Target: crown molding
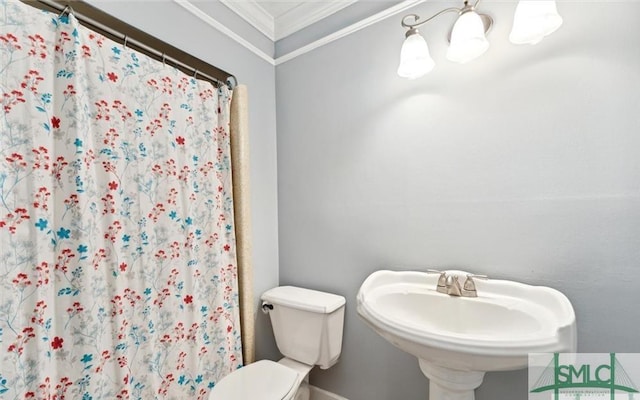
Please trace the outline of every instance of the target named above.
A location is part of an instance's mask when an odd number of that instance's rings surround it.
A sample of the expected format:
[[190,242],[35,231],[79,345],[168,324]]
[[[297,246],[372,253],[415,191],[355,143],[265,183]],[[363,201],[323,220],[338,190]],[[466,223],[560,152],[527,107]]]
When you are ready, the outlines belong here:
[[234,12],[271,40],[274,41],[278,40],[275,33],[276,27],[276,22],[271,14],[267,12],[264,8],[254,1],[222,0],[219,1]]
[[275,59],[275,65],[277,66],[325,45],[356,32],[409,9],[427,0],[405,0],[397,4],[344,28],[324,37],[281,56]]
[[177,4],[185,9],[201,20],[238,43],[264,60],[273,65],[275,65],[275,61],[272,55],[268,55],[250,42],[234,32],[218,21],[187,0],[172,0]]
[[304,2],[282,14],[275,19],[275,41],[282,39],[312,24],[337,12],[353,4],[359,0],[334,0],[328,1]]

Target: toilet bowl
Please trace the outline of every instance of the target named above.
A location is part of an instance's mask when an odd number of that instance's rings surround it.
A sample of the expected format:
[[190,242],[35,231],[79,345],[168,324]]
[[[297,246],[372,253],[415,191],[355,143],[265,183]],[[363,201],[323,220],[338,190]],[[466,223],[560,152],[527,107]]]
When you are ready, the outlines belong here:
[[300,385],[301,377],[298,372],[284,365],[268,360],[260,360],[236,371],[230,374],[219,382],[214,388],[210,396],[210,400],[229,400],[234,399],[238,400],[251,399],[276,400],[294,400],[296,395],[297,390]]
[[290,286],[283,286],[268,290],[262,295],[263,309],[269,313],[278,349],[285,357],[279,361],[261,360],[237,370],[220,380],[212,389],[209,400],[309,400],[308,375],[312,368],[316,365],[323,369],[329,368],[337,362],[341,352],[345,298],[338,295]]
[[278,362],[267,360],[261,360],[240,369],[230,374],[219,382],[211,393],[210,400],[249,400],[309,400],[308,373],[313,367],[284,358]]

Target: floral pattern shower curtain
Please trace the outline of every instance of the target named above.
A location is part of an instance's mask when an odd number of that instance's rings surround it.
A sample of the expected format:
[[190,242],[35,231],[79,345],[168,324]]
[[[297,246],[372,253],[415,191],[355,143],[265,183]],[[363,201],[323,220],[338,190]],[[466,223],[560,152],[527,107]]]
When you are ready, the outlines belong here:
[[72,15],[59,16],[34,9],[15,0],[0,0],[0,133],[0,399],[205,399],[214,383],[242,364],[239,320],[228,127],[230,92],[193,78],[113,42],[79,25]]

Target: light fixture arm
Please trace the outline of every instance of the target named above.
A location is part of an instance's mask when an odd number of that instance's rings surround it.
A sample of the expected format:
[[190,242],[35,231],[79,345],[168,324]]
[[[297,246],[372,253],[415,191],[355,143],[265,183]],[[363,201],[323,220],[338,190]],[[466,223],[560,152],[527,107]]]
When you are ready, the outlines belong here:
[[[416,14],[409,14],[404,17],[401,22],[401,25],[405,28],[412,30],[424,24],[441,15],[450,12],[454,12],[459,13],[463,10],[460,8],[452,7],[443,10],[420,22],[417,21],[421,18]],[[410,23],[405,20],[410,19],[408,18],[413,18],[414,23]]]
[[[411,14],[407,15],[402,19],[401,24],[403,27],[408,29],[411,31],[420,26],[441,15],[450,12],[455,12],[461,14],[467,11],[473,10],[477,7],[481,0],[476,0],[473,6],[469,5],[469,1],[465,0],[462,8],[451,7],[443,10],[420,22],[417,21],[421,18],[416,14]],[[405,22],[409,18],[413,18],[413,23]]]

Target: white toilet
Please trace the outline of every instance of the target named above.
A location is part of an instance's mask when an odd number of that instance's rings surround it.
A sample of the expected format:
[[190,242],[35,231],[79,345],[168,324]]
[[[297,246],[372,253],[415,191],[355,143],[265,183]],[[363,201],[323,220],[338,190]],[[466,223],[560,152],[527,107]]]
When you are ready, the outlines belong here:
[[341,296],[292,286],[283,286],[268,290],[261,297],[263,310],[269,313],[278,349],[285,357],[278,362],[261,360],[233,372],[218,382],[211,391],[209,400],[309,400],[308,376],[311,369],[316,365],[323,369],[329,368],[337,362],[341,352],[344,316],[345,298]]

